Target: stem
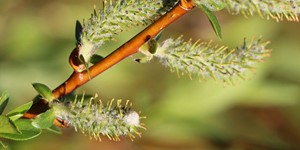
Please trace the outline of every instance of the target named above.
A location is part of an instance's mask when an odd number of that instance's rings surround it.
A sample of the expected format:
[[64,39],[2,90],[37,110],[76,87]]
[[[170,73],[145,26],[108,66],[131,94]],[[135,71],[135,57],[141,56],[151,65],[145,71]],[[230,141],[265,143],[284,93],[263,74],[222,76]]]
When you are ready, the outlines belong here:
[[[150,39],[155,37],[158,33],[176,20],[194,8],[194,3],[190,0],[180,0],[180,2],[176,5],[168,12],[152,24],[142,31],[137,35],[121,46],[102,60],[89,68],[90,78],[87,71],[82,72],[78,72],[74,71],[70,77],[62,84],[52,91],[55,98],[59,98],[64,96],[73,91],[77,88],[89,81],[90,79],[95,77],[114,65],[122,60],[127,57],[138,52],[138,48]],[[41,103],[35,103],[39,106],[33,105],[32,108],[23,116],[26,118],[32,118],[38,114],[37,108],[41,113],[46,110],[41,110],[40,108]],[[43,103],[47,106],[47,101]]]
[[189,2],[185,1],[180,1],[175,7],[159,19],[130,40],[121,46],[109,55],[99,62],[89,68],[90,78],[89,78],[87,71],[81,72],[73,72],[73,73],[68,80],[55,89],[53,91],[54,97],[57,98],[64,96],[87,82],[92,78],[93,78],[100,74],[120,61],[125,58],[133,54],[138,52],[138,48],[150,39],[155,37],[159,32],[192,9],[195,6]]

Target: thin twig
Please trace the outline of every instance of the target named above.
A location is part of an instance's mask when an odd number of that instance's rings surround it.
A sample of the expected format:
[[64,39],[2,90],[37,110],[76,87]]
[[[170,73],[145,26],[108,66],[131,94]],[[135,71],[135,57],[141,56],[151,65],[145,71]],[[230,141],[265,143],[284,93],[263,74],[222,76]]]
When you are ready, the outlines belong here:
[[[150,39],[155,37],[158,33],[176,20],[194,8],[194,3],[190,0],[180,0],[180,2],[176,5],[168,12],[159,19],[142,31],[137,35],[110,54],[102,60],[97,63],[89,68],[89,75],[88,71],[80,72],[76,72],[74,71],[72,75],[62,84],[52,91],[55,98],[59,98],[64,96],[68,94],[98,75],[127,57],[138,52],[138,48]],[[46,110],[40,110],[41,104],[48,105],[44,102],[42,103],[38,103],[34,104],[30,110],[23,116],[26,118],[34,118],[37,114],[41,113]],[[55,125],[62,126],[57,124],[57,120]],[[90,73],[90,78],[89,76]]]

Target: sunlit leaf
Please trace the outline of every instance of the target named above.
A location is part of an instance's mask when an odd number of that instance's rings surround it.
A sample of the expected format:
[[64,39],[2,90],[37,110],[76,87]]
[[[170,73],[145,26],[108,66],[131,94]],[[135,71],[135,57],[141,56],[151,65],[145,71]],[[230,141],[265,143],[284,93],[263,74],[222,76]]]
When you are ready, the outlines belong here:
[[24,114],[20,113],[21,114],[17,114],[10,116],[9,115],[10,120],[15,121],[22,117]]
[[31,101],[18,107],[12,110],[8,113],[7,114],[8,117],[13,121],[17,120],[18,119],[23,116],[24,113],[28,111],[31,107],[33,102]]
[[10,133],[0,133],[0,136],[7,139],[16,140],[28,140],[33,138],[36,137],[41,134],[41,129],[36,128],[30,123],[32,123],[31,120],[27,119],[20,119],[16,121],[15,120],[15,124],[18,129],[19,129],[20,133],[14,133],[16,134]]
[[19,133],[18,130],[14,124],[8,117],[1,115],[0,116],[0,133],[8,133],[15,134]]
[[48,128],[52,126],[55,118],[55,114],[53,109],[50,109],[45,112],[41,114],[40,114],[33,120],[32,125],[37,128],[44,129]]
[[47,86],[43,84],[39,83],[34,83],[32,84],[35,89],[42,97],[48,101],[52,101],[54,99],[51,89]]

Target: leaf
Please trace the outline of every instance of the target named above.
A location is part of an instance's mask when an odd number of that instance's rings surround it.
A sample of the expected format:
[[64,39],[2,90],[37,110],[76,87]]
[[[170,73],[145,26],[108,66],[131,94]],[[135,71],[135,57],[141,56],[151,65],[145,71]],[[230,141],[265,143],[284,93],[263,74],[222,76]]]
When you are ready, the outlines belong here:
[[20,133],[12,134],[14,133],[0,133],[0,136],[7,139],[15,140],[19,140],[23,141],[24,140],[28,140],[33,138],[36,137],[41,134],[41,129],[36,128],[30,123],[32,123],[31,120],[27,119],[20,119],[15,122],[16,127],[19,129]]
[[31,108],[33,101],[31,101],[18,107],[12,110],[8,113],[7,114],[8,117],[13,121],[17,120],[18,119],[23,116],[23,114],[29,110]]
[[3,92],[0,98],[0,116],[2,114],[5,108],[6,107],[9,100],[9,97],[7,92]]
[[3,148],[7,148],[8,146],[6,143],[0,140],[0,144]]
[[82,43],[81,39],[82,41],[82,30],[83,28],[80,22],[77,20],[76,23],[75,32],[76,44],[81,44]]
[[222,38],[221,28],[217,18],[213,12],[204,5],[197,5],[206,15],[208,18],[216,34],[219,39],[223,39]]
[[96,54],[94,54],[90,59],[90,63],[95,64],[102,60],[104,57]]
[[85,66],[89,79],[91,79],[89,69],[89,65],[87,61],[86,63],[84,56],[82,55],[80,55],[80,59],[84,66]]
[[32,123],[33,126],[37,128],[44,129],[46,129],[52,126],[54,121],[55,117],[54,109],[50,109],[46,111],[47,112],[42,113],[35,117]]
[[153,39],[150,39],[148,42],[149,47],[149,51],[151,54],[155,54],[158,46],[157,40]]
[[50,88],[43,84],[39,83],[34,83],[32,84],[35,89],[42,97],[48,101],[52,101],[54,98],[54,97]]
[[19,113],[21,114],[16,114],[9,117],[11,119],[9,120],[15,121],[22,117],[24,114]]
[[58,134],[62,134],[62,132],[60,128],[54,125],[53,125],[50,127],[46,129],[54,133]]
[[6,116],[1,115],[0,118],[0,133],[9,133],[16,134],[20,132],[18,130],[12,121]]

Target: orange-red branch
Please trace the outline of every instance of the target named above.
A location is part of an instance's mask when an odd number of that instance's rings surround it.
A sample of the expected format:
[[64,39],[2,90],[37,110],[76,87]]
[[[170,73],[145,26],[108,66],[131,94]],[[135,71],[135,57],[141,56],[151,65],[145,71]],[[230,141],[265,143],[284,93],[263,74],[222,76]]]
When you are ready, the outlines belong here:
[[[195,6],[191,2],[181,1],[171,10],[155,22],[141,32],[112,53],[89,69],[90,77],[93,78],[114,65],[123,59],[137,52],[138,52],[138,48],[150,39],[154,37],[162,30],[167,26],[191,10]],[[53,91],[54,97],[58,98],[67,94],[71,92],[83,84],[89,81],[90,79],[87,71],[85,71],[80,73],[74,72],[67,81],[58,87]]]
[[[55,98],[59,98],[64,96],[73,91],[77,88],[89,81],[90,79],[95,77],[122,60],[127,57],[133,54],[138,52],[138,48],[150,39],[155,37],[159,32],[179,18],[188,12],[193,8],[194,8],[194,4],[189,0],[180,0],[180,2],[173,8],[159,19],[152,24],[130,40],[99,62],[89,68],[89,75],[87,71],[82,72],[78,72],[74,71],[70,77],[62,84],[52,91]],[[48,105],[46,101],[41,101],[34,104],[28,112],[24,114],[23,118],[32,118],[48,109]],[[62,122],[56,119],[55,124],[58,126],[64,126]]]

